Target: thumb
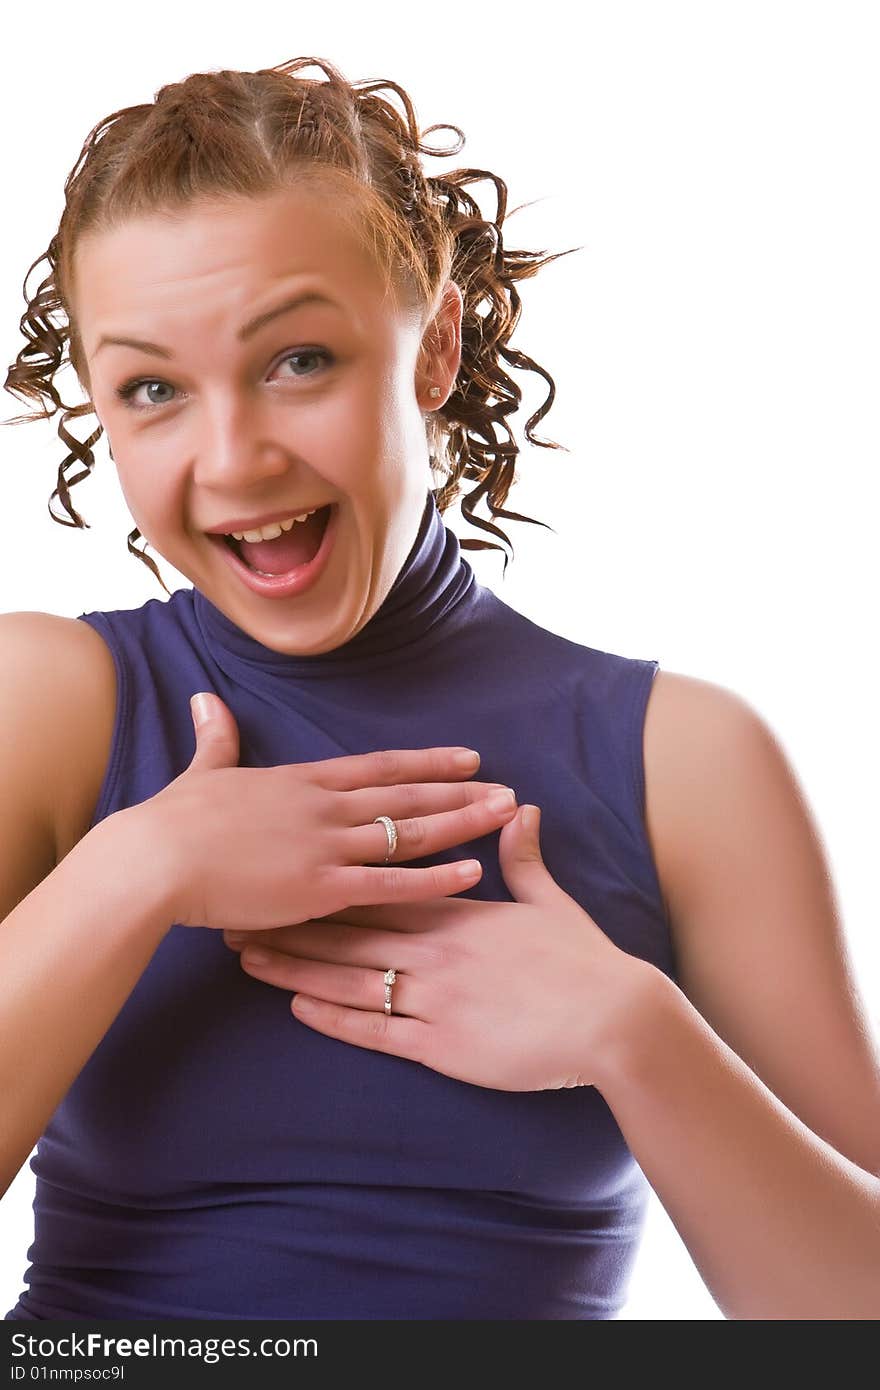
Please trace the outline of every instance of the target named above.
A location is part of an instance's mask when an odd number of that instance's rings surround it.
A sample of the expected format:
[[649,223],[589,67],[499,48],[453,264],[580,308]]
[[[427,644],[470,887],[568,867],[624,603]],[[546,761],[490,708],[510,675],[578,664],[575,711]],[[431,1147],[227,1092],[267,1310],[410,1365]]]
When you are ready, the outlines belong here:
[[214,692],[198,692],[191,697],[190,705],[196,739],[196,749],[190,765],[208,768],[237,766],[240,754],[239,733],[236,721],[228,707]]
[[561,891],[544,864],[540,844],[540,809],[532,805],[520,806],[516,816],[501,829],[499,845],[499,862],[504,881],[516,901],[538,905],[551,901]]

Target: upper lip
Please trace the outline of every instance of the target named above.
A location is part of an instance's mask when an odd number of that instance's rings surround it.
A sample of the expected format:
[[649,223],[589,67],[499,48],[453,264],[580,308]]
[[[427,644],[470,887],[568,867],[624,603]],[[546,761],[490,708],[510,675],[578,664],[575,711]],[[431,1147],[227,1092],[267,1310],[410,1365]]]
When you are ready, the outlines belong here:
[[228,521],[206,529],[206,534],[218,534],[222,535],[253,530],[315,510],[334,505],[330,503],[319,503],[303,505],[267,514],[254,518],[242,518]]

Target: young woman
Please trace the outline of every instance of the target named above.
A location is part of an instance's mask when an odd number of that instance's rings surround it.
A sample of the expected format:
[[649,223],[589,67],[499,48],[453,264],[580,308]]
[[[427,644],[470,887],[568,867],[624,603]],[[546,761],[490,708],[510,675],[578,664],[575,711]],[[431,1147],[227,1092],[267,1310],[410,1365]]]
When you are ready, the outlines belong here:
[[[650,1187],[660,1196],[724,1315],[736,1318],[871,1318],[880,1315],[880,1068],[850,971],[822,849],[790,768],[763,720],[728,690],[558,637],[514,612],[475,578],[442,514],[462,492],[465,519],[503,538],[472,510],[481,497],[503,518],[518,456],[506,422],[521,400],[504,364],[539,371],[551,387],[526,436],[554,399],[552,378],[508,343],[520,313],[515,285],[546,261],[504,248],[505,184],[481,170],[426,178],[413,105],[395,83],[349,84],[330,62],[311,80],[303,58],[264,71],[195,74],[99,124],[66,183],[66,204],[6,387],[62,413],[59,434],[69,448],[55,489],[76,526],[68,489],[94,465],[92,446],[103,432],[138,535],[193,583],[139,608],[80,615],[7,613],[0,624],[4,742],[0,831],[0,1068],[4,1191],[37,1141],[35,1231],[24,1293],[7,1318],[613,1318],[623,1304]],[[66,347],[89,402],[66,409],[53,383]],[[465,187],[483,176],[496,183],[498,215],[486,221]],[[101,424],[82,444],[64,422],[93,410]]]

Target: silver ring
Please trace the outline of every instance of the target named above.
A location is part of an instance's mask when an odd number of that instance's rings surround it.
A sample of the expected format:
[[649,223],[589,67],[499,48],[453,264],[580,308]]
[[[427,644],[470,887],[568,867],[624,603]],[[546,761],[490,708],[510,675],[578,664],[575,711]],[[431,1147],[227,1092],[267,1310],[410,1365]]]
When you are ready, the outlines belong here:
[[384,973],[384,1013],[389,1016],[392,1012],[392,988],[396,980],[396,970],[390,969]]
[[371,823],[380,823],[384,825],[387,837],[387,851],[384,862],[388,863],[396,849],[398,841],[398,835],[396,826],[393,819],[385,815],[374,818]]

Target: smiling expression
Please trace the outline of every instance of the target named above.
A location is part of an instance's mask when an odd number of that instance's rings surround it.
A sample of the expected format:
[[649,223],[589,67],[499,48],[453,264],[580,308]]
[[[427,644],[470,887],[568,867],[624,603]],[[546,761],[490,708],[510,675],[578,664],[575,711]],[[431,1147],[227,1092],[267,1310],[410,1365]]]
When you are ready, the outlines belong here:
[[[347,223],[333,212],[332,198],[302,188],[230,203],[198,205],[172,217],[139,218],[81,239],[75,254],[74,313],[85,356],[91,402],[108,436],[122,491],[136,525],[151,546],[237,624],[274,651],[308,655],[333,650],[355,635],[381,605],[413,545],[431,482],[424,416],[449,396],[461,360],[461,291],[449,280],[431,322],[386,293],[383,278]],[[276,514],[288,516],[327,502],[338,505],[336,541],[323,572],[308,590],[285,599],[266,599],[248,590],[206,533],[230,521]]]

